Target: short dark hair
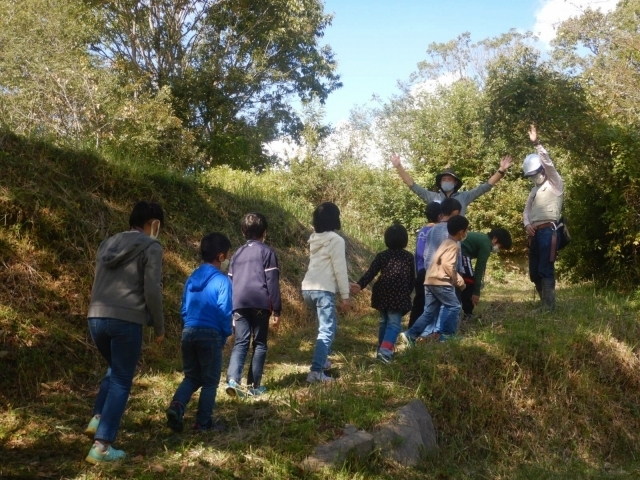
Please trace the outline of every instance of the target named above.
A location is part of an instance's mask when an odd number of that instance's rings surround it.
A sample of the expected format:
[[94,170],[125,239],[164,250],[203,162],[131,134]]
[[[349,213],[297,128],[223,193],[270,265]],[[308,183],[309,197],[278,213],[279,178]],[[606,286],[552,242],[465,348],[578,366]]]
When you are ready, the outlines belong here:
[[244,237],[249,240],[261,239],[268,228],[268,225],[265,216],[259,213],[253,212],[254,213],[249,213],[244,216],[241,221],[241,230]]
[[497,243],[499,243],[503,249],[508,250],[512,247],[512,239],[510,233],[506,229],[502,228],[495,228],[488,233],[489,238],[494,239],[492,238],[497,238]]
[[146,223],[151,220],[159,220],[161,225],[164,226],[164,213],[162,208],[158,203],[143,201],[139,201],[133,208],[129,218],[129,222],[130,228],[143,228]]
[[432,223],[438,223],[439,217],[442,213],[441,204],[435,201],[427,204],[425,210],[425,215],[428,221]]
[[386,229],[384,235],[385,245],[390,249],[403,249],[407,246],[408,242],[408,234],[406,228],[400,224],[394,224]]
[[340,217],[340,210],[333,202],[325,202],[321,204],[314,210],[312,223],[316,233],[321,233],[329,231],[340,230],[341,226]]
[[464,216],[460,215],[454,215],[448,219],[447,224],[447,228],[449,235],[454,236],[458,234],[461,231],[467,230],[469,226],[469,221]]
[[456,199],[451,197],[448,197],[441,202],[441,213],[445,216],[450,216],[455,210],[462,211],[462,206],[460,202]]
[[227,253],[231,247],[231,242],[224,234],[217,232],[213,232],[206,235],[202,238],[200,247],[202,259],[204,262],[211,263],[216,260],[221,253]]

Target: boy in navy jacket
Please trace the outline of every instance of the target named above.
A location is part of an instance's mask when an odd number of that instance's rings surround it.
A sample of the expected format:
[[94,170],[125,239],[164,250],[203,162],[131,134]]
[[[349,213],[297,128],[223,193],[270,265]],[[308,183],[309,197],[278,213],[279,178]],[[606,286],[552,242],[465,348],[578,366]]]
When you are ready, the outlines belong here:
[[222,234],[213,232],[207,235],[201,240],[201,251],[203,264],[192,273],[185,285],[182,300],[181,314],[184,324],[181,343],[184,378],[174,395],[170,407],[166,410],[167,424],[174,431],[182,432],[184,411],[194,392],[201,388],[194,430],[206,430],[214,428],[212,417],[217,388],[220,381],[222,366],[222,351],[227,338],[232,334],[232,286],[230,280],[221,270],[221,264],[228,259],[231,245],[229,239]]
[[246,392],[241,386],[241,379],[251,339],[253,348],[247,379],[248,393],[257,397],[267,391],[261,382],[267,350],[267,341],[270,317],[273,313],[273,326],[278,325],[281,309],[281,298],[279,284],[279,269],[276,254],[272,249],[263,243],[267,232],[267,220],[261,213],[249,213],[244,216],[241,222],[241,230],[247,242],[235,252],[230,262],[229,277],[233,284],[233,318],[235,329],[235,341],[227,374],[228,385],[226,391],[231,396],[243,396]]

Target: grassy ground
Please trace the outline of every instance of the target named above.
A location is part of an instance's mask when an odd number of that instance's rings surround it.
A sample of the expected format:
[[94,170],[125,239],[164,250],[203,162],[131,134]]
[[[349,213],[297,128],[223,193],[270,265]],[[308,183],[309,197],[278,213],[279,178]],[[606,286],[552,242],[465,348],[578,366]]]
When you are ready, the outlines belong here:
[[[373,361],[378,321],[363,294],[350,314],[341,317],[332,358],[338,382],[330,386],[307,386],[305,380],[317,331],[315,321],[304,309],[297,289],[306,265],[305,243],[311,206],[301,199],[286,197],[286,184],[271,176],[255,177],[222,169],[207,178],[195,180],[149,171],[140,166],[112,163],[88,153],[65,151],[9,135],[0,135],[0,430],[0,477],[34,478],[362,478],[640,478],[640,382],[638,298],[595,288],[592,284],[560,286],[557,312],[539,318],[527,314],[534,306],[531,285],[514,262],[492,260],[490,277],[479,310],[480,320],[462,325],[460,339],[449,343],[424,345],[399,353],[391,366]],[[239,246],[238,220],[243,212],[262,210],[272,222],[269,238],[282,261],[285,304],[282,329],[271,337],[265,384],[271,393],[261,400],[232,400],[220,389],[215,413],[229,424],[226,433],[174,434],[164,426],[164,411],[180,379],[178,301],[184,279],[197,262],[196,245],[203,231],[222,230]],[[104,366],[88,336],[85,316],[96,246],[105,235],[121,230],[131,204],[140,197],[159,200],[168,211],[168,223],[161,236],[165,252],[165,307],[168,333],[166,342],[158,346],[147,340],[117,442],[130,456],[121,465],[92,467],[83,460],[91,443],[83,436]],[[375,453],[365,461],[313,475],[304,473],[298,466],[317,444],[337,438],[346,423],[370,430],[415,397],[421,399],[432,414],[438,435],[439,453],[414,470],[388,463]],[[358,277],[379,245],[364,232],[351,227],[345,211],[345,226],[352,279]]]
[[[101,371],[95,371],[83,389],[71,389],[62,381],[44,384],[39,399],[7,408],[0,424],[3,460],[0,474],[64,478],[156,478],[161,472],[165,478],[491,478],[637,478],[640,472],[637,460],[640,409],[638,389],[638,359],[632,348],[638,337],[637,316],[631,300],[609,293],[597,294],[590,285],[564,286],[559,292],[559,309],[541,319],[525,314],[534,304],[526,298],[532,294],[521,275],[507,274],[500,285],[488,286],[478,322],[462,325],[460,339],[449,343],[424,345],[399,353],[390,367],[373,361],[377,320],[361,302],[354,313],[342,317],[332,358],[339,381],[333,386],[308,386],[304,381],[312,353],[315,325],[310,317],[289,318],[285,328],[273,336],[266,371],[267,398],[259,400],[234,400],[219,389],[215,414],[226,421],[229,429],[223,434],[174,434],[164,426],[164,410],[180,379],[178,357],[161,360],[152,343],[146,347],[117,443],[132,459],[114,467],[92,467],[82,461],[90,444],[81,434],[88,420]],[[438,435],[440,453],[415,470],[386,463],[374,453],[368,461],[311,477],[297,467],[316,444],[336,439],[346,422],[369,430],[413,398],[421,398],[432,414]]]

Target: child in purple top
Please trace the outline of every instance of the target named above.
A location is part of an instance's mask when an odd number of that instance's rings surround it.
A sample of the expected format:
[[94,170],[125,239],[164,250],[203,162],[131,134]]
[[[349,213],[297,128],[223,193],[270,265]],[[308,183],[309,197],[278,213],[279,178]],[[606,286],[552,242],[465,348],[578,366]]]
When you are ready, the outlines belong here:
[[252,351],[247,377],[248,394],[258,396],[266,392],[266,388],[261,383],[267,352],[267,344],[270,319],[273,313],[273,326],[278,325],[281,311],[281,298],[279,282],[279,266],[275,252],[264,243],[268,227],[266,218],[261,213],[247,213],[241,221],[241,230],[247,242],[235,252],[231,260],[228,274],[233,284],[233,317],[235,328],[235,339],[227,374],[227,394],[234,396],[242,396],[246,393],[240,383],[251,343]]

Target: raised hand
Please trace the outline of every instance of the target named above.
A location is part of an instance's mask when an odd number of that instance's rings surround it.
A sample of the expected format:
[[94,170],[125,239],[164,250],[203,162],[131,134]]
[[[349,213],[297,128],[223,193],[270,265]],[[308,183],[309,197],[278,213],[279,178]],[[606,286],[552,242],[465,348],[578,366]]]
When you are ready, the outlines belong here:
[[535,125],[531,124],[530,129],[528,133],[529,133],[530,140],[534,143],[537,142],[538,139],[537,132]]
[[397,167],[401,166],[401,161],[400,157],[396,154],[393,154],[390,159],[393,166],[397,168]]
[[512,157],[509,155],[507,155],[500,160],[500,169],[504,171],[505,171],[512,165],[513,161]]

